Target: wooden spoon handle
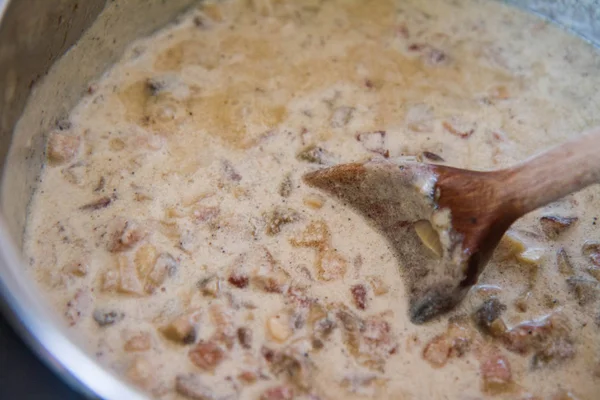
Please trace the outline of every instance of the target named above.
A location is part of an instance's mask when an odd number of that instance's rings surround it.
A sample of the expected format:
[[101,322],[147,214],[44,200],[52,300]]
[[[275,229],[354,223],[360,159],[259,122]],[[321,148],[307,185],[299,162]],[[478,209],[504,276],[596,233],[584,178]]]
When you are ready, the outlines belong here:
[[506,191],[503,195],[506,200],[513,204],[518,212],[524,214],[555,201],[567,195],[582,189],[591,184],[600,182],[600,126],[573,140],[549,150],[507,170],[503,170]]

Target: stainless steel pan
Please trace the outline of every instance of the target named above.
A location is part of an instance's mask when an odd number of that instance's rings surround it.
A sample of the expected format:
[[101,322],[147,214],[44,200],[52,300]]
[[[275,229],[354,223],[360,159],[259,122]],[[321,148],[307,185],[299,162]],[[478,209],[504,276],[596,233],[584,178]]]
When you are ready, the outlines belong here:
[[[0,0],[0,171],[2,175],[0,194],[0,295],[2,309],[30,346],[43,360],[69,383],[91,397],[134,400],[146,398],[125,384],[81,350],[52,310],[48,309],[23,269],[20,258],[20,252],[28,202],[36,185],[42,165],[44,134],[66,115],[83,93],[89,82],[98,76],[119,57],[128,43],[157,29],[170,21],[198,0]],[[506,0],[511,3],[553,20],[596,44],[600,44],[600,0]]]

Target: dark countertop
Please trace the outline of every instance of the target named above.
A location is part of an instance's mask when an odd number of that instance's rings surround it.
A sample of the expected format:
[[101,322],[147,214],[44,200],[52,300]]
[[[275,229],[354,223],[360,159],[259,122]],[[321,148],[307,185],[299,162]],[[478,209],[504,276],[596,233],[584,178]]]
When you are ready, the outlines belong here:
[[5,318],[0,313],[0,400],[20,399],[35,400],[84,400],[84,397],[75,392],[66,385],[35,356],[23,342],[9,325]]

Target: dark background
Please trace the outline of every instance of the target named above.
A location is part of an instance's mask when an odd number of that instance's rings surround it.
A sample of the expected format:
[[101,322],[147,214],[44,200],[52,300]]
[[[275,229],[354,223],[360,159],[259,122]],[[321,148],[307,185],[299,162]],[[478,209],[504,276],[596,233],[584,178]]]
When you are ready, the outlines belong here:
[[22,341],[10,326],[4,317],[0,313],[0,400],[84,400],[84,397],[73,391],[65,384],[36,357]]

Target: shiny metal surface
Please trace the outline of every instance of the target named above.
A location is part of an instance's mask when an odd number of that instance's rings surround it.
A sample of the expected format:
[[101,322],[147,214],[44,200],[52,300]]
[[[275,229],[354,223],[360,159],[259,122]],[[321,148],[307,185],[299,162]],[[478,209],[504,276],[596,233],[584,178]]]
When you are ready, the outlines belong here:
[[[45,134],[75,105],[90,81],[97,77],[121,55],[126,45],[136,38],[147,34],[167,23],[183,10],[199,0],[0,0],[0,171],[2,175],[0,194],[0,293],[2,308],[28,343],[45,362],[71,384],[93,398],[137,400],[146,397],[130,388],[88,356],[69,335],[55,311],[48,309],[24,270],[20,257],[20,252],[28,202],[34,190],[42,165]],[[600,0],[503,0],[508,3],[522,7],[556,21],[600,46]]]
[[26,209],[40,172],[43,156],[44,134],[75,105],[90,81],[99,76],[123,51],[132,40],[148,34],[167,23],[192,4],[196,0],[135,0],[115,1],[95,0],[0,0],[0,153],[3,176],[1,195],[0,240],[0,286],[1,308],[16,329],[39,357],[63,379],[90,398],[139,400],[147,398],[121,381],[112,373],[100,366],[72,339],[55,311],[48,308],[23,270],[20,252]]

